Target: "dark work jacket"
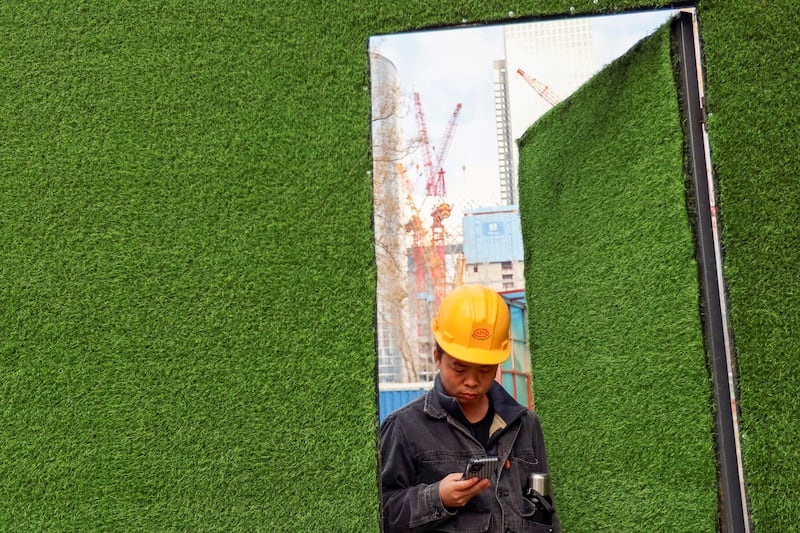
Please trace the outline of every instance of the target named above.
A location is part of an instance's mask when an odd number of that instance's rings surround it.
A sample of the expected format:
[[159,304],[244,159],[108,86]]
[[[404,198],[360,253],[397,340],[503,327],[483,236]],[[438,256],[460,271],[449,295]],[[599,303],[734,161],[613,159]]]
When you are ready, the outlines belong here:
[[[488,395],[496,412],[486,449],[475,439],[462,414],[456,399],[446,395],[437,376],[433,389],[423,396],[389,415],[381,425],[381,473],[384,529],[385,533],[434,531],[471,532],[560,532],[558,518],[554,514],[552,527],[531,520],[533,507],[523,496],[530,472],[549,472],[541,426],[537,415],[521,405],[497,383],[493,383]],[[450,509],[444,507],[439,496],[439,481],[448,474],[463,471],[469,459],[493,455],[500,457],[488,490],[471,499],[464,507]]]

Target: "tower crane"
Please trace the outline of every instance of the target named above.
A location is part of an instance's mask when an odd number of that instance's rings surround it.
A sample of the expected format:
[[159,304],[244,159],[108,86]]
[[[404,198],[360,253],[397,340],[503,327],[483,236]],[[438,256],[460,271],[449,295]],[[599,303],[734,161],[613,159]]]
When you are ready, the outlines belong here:
[[445,173],[443,166],[449,149],[462,105],[458,103],[450,117],[434,164],[432,157],[432,151],[428,134],[423,107],[419,93],[414,93],[417,124],[424,152],[424,166],[426,174],[426,196],[442,199],[446,196]]
[[414,96],[417,125],[425,159],[423,165],[426,177],[426,196],[434,199],[434,206],[431,215],[432,219],[431,230],[431,245],[433,257],[429,266],[434,290],[434,304],[436,309],[447,291],[446,268],[446,234],[443,221],[451,215],[451,206],[446,201],[446,192],[444,162],[449,149],[462,105],[458,103],[450,117],[434,164],[432,157],[432,152],[422,102],[419,93],[415,92]]
[[[421,356],[430,352],[429,324],[433,314],[430,308],[428,295],[431,291],[428,281],[428,274],[438,270],[437,259],[434,254],[432,245],[418,208],[413,197],[413,187],[407,176],[404,164],[397,162],[396,169],[406,192],[406,202],[411,212],[411,216],[408,222],[404,225],[404,229],[413,235],[412,256],[414,268],[414,308],[416,321],[415,328],[416,333],[415,340],[417,354]],[[433,283],[433,275],[430,279]]]
[[561,102],[562,99],[554,93],[550,87],[544,84],[535,78],[532,77],[520,68],[518,68],[517,72],[540,96],[552,106],[554,106]]
[[414,265],[415,277],[415,288],[417,295],[427,292],[427,286],[426,273],[429,267],[429,260],[427,256],[430,246],[427,236],[427,231],[424,226],[419,209],[414,201],[412,193],[413,188],[406,174],[405,166],[399,162],[395,165],[400,177],[406,193],[406,202],[411,211],[411,218],[404,226],[405,230],[413,234],[412,249],[412,256]]
[[[426,274],[434,272],[445,264],[440,263],[433,246],[434,236],[429,237],[418,208],[412,194],[413,187],[407,176],[404,165],[398,162],[395,166],[405,189],[406,195],[406,202],[411,212],[410,220],[404,226],[405,230],[413,234],[412,255],[414,261],[415,277],[415,288],[418,295],[429,293]],[[430,276],[435,283],[434,277]]]

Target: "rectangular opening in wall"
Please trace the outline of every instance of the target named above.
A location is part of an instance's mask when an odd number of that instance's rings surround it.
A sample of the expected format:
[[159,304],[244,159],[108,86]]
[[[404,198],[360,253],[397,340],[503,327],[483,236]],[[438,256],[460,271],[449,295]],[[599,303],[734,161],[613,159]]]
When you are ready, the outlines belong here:
[[[675,11],[664,10],[595,17],[579,17],[379,35],[368,40],[371,76],[375,243],[378,268],[377,344],[381,420],[397,403],[392,399],[405,384],[418,395],[428,388],[436,373],[432,353],[434,344],[429,324],[443,296],[458,284],[482,283],[502,293],[509,303],[524,306],[523,248],[518,205],[518,157],[516,141],[536,121],[602,69],[668,20]],[[527,343],[515,343],[519,364],[512,370],[525,375],[530,389],[531,374]],[[533,408],[532,395],[518,388],[514,394],[520,402]],[[526,313],[517,314],[517,330],[526,329]]]
[[[585,475],[587,470],[606,472],[616,460],[616,502],[633,510],[643,502],[628,498],[643,476],[628,477],[631,470],[662,476],[657,463],[683,457],[680,468],[689,472],[679,483],[696,505],[686,523],[716,525],[721,507],[727,525],[733,521],[728,504],[737,494],[714,482],[708,379],[698,308],[697,265],[686,260],[685,243],[691,244],[684,190],[686,138],[681,130],[680,94],[676,94],[675,63],[701,73],[699,63],[675,57],[675,22],[691,18],[698,44],[695,10],[689,8],[457,28],[374,36],[369,48],[372,73],[376,255],[378,260],[378,330],[381,418],[427,392],[436,373],[430,322],[443,296],[458,285],[480,283],[500,291],[512,312],[512,354],[495,379],[521,403],[533,409],[536,390],[542,391],[542,418],[560,425],[551,435],[559,454],[555,472],[562,475],[567,514],[577,529],[593,527],[568,507],[582,505],[594,488],[608,490],[608,476]],[[665,513],[661,502],[676,486],[650,482],[653,514]],[[685,416],[678,422],[661,419],[678,396]],[[585,454],[585,441],[609,452],[600,458]],[[682,432],[679,446],[664,440],[663,431]],[[650,450],[646,460],[636,463],[636,447]],[[524,205],[520,206],[520,175],[524,186]],[[620,420],[635,430],[620,431]]]

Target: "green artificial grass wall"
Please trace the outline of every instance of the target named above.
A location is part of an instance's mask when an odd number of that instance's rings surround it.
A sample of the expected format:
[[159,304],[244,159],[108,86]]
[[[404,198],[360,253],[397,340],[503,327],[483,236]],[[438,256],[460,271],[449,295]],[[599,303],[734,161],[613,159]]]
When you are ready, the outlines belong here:
[[526,251],[526,281],[535,403],[544,426],[564,531],[715,531],[717,514],[716,480],[711,394],[698,307],[697,265],[686,205],[682,130],[670,51],[670,33],[668,24],[597,75],[563,103],[535,123],[520,141],[520,196],[526,199],[521,215]]
[[[31,2],[7,3],[0,11],[0,475],[0,531],[366,531],[378,529],[374,329],[375,281],[372,237],[367,40],[370,34],[523,17],[605,13],[660,4],[630,0],[587,2],[547,1],[339,2],[102,2]],[[793,0],[779,0],[753,6],[744,0],[706,0],[699,5],[708,78],[712,151],[720,185],[728,279],[740,362],[745,450],[754,521],[760,531],[787,531],[800,520],[797,428],[792,399],[797,389],[797,277],[788,275],[795,261],[798,175],[795,43],[800,41]],[[559,502],[572,512],[584,504],[559,487]],[[648,494],[663,495],[664,487],[640,490],[647,509]]]
[[[333,530],[355,531],[378,522],[373,328],[374,288],[368,138],[369,109],[363,43],[345,52],[350,41],[341,18],[300,7],[215,3],[151,5],[64,2],[16,5],[2,8],[0,254],[0,531],[313,531],[326,522]],[[324,25],[339,37],[311,41]],[[345,85],[324,82],[335,74],[347,81]]]
[[795,59],[800,49],[800,15],[796,3],[785,0],[771,3],[766,10],[756,9],[748,2],[712,3],[701,13],[708,76],[709,130],[714,167],[719,183],[719,201],[724,249],[724,270],[730,295],[731,321],[737,351],[743,451],[754,531],[779,533],[796,529],[800,519],[800,422],[796,399],[800,384],[800,232],[800,110],[796,104],[800,89],[800,63]]

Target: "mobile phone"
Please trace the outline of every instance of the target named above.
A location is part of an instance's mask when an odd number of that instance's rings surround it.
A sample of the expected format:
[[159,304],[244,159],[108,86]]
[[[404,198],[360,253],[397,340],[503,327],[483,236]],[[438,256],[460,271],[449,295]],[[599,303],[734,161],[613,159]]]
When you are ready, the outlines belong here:
[[498,457],[494,456],[489,457],[475,458],[469,460],[462,476],[461,480],[470,479],[476,477],[483,479],[484,478],[491,478],[498,461]]

